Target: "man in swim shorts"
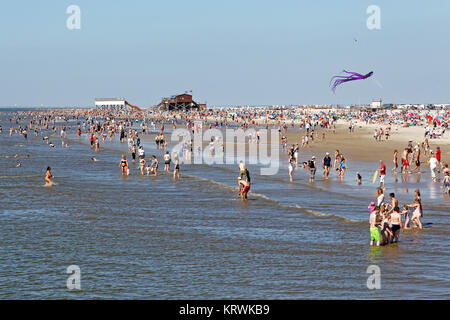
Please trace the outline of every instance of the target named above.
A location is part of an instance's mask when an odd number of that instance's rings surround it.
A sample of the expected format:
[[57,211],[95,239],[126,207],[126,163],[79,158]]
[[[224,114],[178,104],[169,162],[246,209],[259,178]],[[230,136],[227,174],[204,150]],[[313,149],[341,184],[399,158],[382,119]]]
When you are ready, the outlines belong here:
[[380,246],[381,237],[380,234],[378,227],[376,225],[376,217],[378,213],[378,210],[375,210],[371,212],[369,217],[370,229],[370,243],[371,247],[375,242],[376,246]]

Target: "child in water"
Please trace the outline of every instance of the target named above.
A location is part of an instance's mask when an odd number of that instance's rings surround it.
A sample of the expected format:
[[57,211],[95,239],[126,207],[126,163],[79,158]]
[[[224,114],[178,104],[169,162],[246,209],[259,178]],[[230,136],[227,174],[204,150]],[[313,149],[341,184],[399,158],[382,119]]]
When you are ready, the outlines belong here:
[[408,205],[405,204],[403,207],[403,211],[400,213],[403,215],[405,215],[405,222],[404,227],[405,229],[409,229],[410,219],[410,217],[408,209]]

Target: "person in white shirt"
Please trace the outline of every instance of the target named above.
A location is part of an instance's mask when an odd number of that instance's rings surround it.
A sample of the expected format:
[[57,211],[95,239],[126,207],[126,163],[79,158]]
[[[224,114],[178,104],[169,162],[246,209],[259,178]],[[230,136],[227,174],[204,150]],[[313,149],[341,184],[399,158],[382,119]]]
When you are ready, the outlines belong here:
[[383,189],[379,187],[377,190],[377,196],[378,194],[377,201],[377,206],[381,207],[381,203],[382,205],[384,201],[384,196]]
[[138,150],[138,155],[142,157],[143,158],[145,158],[145,152],[142,146],[140,146]]
[[431,152],[431,156],[429,160],[429,165],[430,167],[432,180],[435,182],[436,180],[436,171],[438,162],[432,150]]

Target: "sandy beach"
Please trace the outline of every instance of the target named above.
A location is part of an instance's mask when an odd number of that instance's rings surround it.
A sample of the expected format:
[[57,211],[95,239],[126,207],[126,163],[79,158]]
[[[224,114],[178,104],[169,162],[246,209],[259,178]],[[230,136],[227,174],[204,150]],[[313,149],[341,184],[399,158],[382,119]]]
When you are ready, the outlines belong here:
[[[396,148],[400,152],[407,146],[409,141],[412,140],[414,144],[420,143],[424,141],[423,127],[393,128],[388,141],[384,139],[380,142],[375,141],[373,137],[374,129],[378,129],[380,125],[371,124],[367,125],[361,122],[357,123],[354,133],[349,133],[348,124],[341,121],[336,124],[336,133],[329,129],[324,130],[326,134],[325,141],[322,141],[322,133],[323,129],[319,131],[318,138],[312,142],[310,140],[310,145],[307,149],[318,154],[315,156],[322,156],[323,153],[328,152],[331,154],[337,149],[345,155],[348,159],[363,161],[374,161],[383,160],[388,166],[392,164],[393,152]],[[450,146],[450,135],[447,134],[443,139],[429,139],[430,148],[435,150],[437,146],[441,146],[442,152],[442,158],[444,162],[450,160],[450,148],[442,148],[442,146]],[[289,144],[301,142],[301,136],[305,133],[298,130],[290,129],[286,135]]]

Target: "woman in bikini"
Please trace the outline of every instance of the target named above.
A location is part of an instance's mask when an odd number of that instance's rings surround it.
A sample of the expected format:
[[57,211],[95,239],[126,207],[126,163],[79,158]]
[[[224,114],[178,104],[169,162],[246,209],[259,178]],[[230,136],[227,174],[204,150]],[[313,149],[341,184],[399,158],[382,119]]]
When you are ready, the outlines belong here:
[[122,171],[122,175],[128,175],[128,163],[126,159],[126,156],[124,155],[122,155],[122,158],[120,162],[119,167],[121,167]]

